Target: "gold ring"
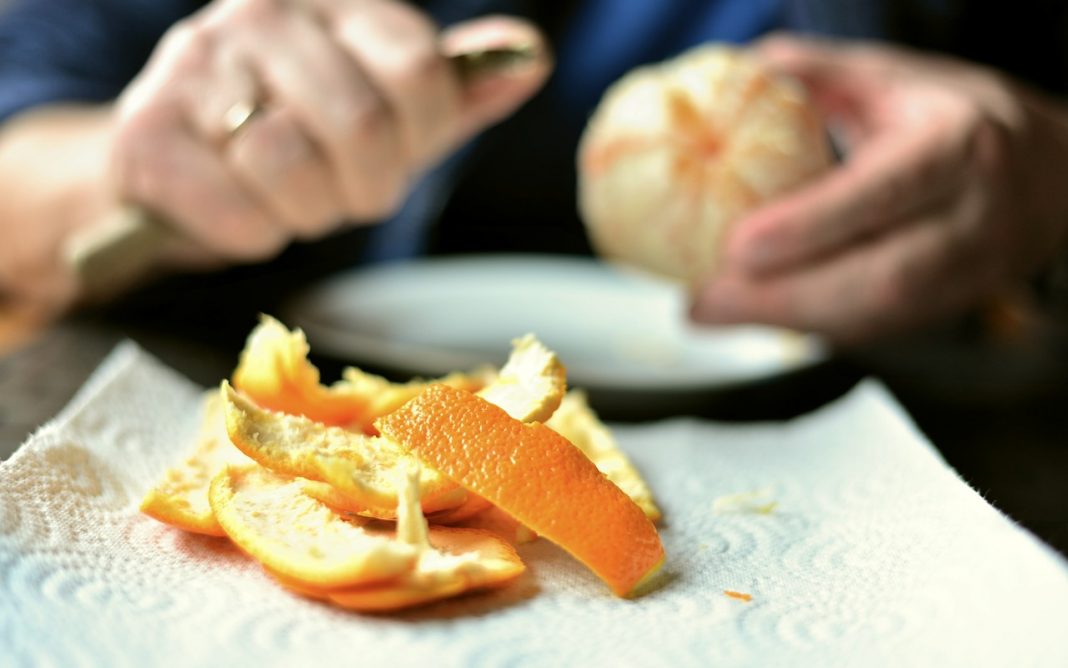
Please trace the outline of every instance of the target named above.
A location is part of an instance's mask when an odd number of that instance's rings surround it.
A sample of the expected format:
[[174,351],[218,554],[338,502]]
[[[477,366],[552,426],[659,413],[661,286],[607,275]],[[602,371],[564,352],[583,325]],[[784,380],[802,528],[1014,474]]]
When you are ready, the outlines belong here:
[[224,126],[228,135],[231,139],[238,135],[260,111],[259,105],[253,102],[239,101],[228,108],[224,116]]

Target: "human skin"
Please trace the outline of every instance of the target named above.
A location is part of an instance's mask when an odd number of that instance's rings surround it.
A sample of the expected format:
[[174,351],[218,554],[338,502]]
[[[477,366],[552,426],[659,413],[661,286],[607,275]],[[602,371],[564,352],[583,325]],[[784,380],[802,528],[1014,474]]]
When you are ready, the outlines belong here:
[[1041,270],[1063,250],[1068,222],[1068,190],[1062,182],[1068,170],[1068,108],[992,70],[969,63],[878,44],[816,41],[776,34],[757,44],[759,54],[776,68],[803,80],[830,126],[846,146],[846,160],[820,178],[752,212],[733,226],[722,271],[705,279],[694,291],[690,318],[704,324],[763,323],[818,333],[845,346],[887,337],[959,313]]
[[[114,103],[94,107],[57,105],[30,110],[0,126],[0,232],[7,243],[0,245],[0,296],[62,310],[78,299],[82,288],[62,258],[70,237],[99,222],[122,202],[134,202],[166,219],[179,233],[161,255],[162,266],[184,269],[269,259],[293,240],[320,238],[344,223],[372,223],[396,211],[416,177],[475,133],[509,114],[541,86],[551,67],[542,36],[528,23],[504,17],[487,17],[458,24],[441,33],[420,11],[396,0],[218,0],[169,29],[145,67]],[[461,81],[446,56],[457,52],[514,45],[530,45],[538,56],[521,67]],[[261,109],[234,134],[227,119],[234,108],[254,103]]]

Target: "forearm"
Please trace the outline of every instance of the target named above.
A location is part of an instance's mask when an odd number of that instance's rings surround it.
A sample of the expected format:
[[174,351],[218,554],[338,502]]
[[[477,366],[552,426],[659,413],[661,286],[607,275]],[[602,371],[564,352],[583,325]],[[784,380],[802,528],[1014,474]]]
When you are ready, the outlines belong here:
[[57,310],[67,307],[77,297],[77,283],[64,261],[63,248],[72,235],[99,220],[113,203],[108,177],[108,157],[111,122],[111,106],[51,106],[34,109],[13,118],[0,127],[0,239],[0,293],[6,299],[31,303]]

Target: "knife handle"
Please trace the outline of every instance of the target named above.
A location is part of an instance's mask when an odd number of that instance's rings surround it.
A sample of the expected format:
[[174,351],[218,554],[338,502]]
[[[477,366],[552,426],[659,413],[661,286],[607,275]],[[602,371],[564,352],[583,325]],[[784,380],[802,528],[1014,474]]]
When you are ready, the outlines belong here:
[[[167,221],[137,204],[128,203],[120,206],[96,224],[88,227],[70,238],[64,249],[65,261],[78,279],[86,297],[91,301],[108,297],[128,287],[150,270],[167,244],[181,237],[181,233]],[[499,72],[532,62],[537,57],[537,50],[533,44],[518,44],[509,46],[457,53],[447,56],[461,80],[466,82],[485,74]]]

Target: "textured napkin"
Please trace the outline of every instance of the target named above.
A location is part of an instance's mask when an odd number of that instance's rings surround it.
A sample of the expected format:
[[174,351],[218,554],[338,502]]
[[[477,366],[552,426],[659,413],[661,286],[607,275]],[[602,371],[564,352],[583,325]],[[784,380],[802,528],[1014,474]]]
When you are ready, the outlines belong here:
[[[114,352],[64,411],[0,466],[0,655],[4,666],[307,665],[418,666],[607,665],[807,665],[1068,666],[1068,564],[986,503],[948,468],[880,385],[867,381],[831,406],[789,423],[727,426],[686,419],[616,429],[623,445],[646,476],[666,513],[661,531],[669,559],[655,590],[636,600],[616,599],[591,573],[544,539],[520,549],[530,571],[516,584],[494,594],[473,596],[390,617],[349,613],[287,593],[224,539],[194,536],[170,528],[137,513],[138,500],[163,470],[178,459],[197,424],[200,389],[128,343]],[[767,514],[729,495],[758,491],[776,506]],[[730,597],[724,591],[750,594],[751,602]]]

